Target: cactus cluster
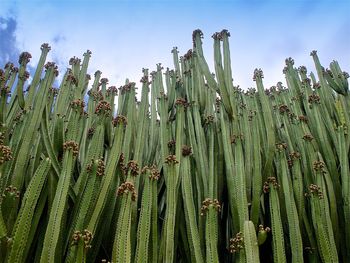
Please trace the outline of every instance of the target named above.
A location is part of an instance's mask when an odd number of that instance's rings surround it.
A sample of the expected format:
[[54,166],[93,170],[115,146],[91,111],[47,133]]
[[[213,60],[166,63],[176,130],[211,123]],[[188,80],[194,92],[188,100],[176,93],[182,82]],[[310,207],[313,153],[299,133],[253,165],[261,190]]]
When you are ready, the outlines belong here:
[[19,58],[18,68],[8,62],[0,72],[0,262],[68,262],[209,262],[350,262],[350,183],[349,156],[350,138],[347,131],[350,124],[349,74],[341,70],[336,60],[330,63],[329,69],[322,68],[316,51],[310,52],[317,72],[308,74],[304,65],[296,69],[293,59],[287,58],[284,72],[286,87],[281,82],[266,90],[263,84],[264,73],[257,68],[252,75],[257,87],[243,90],[233,84],[229,43],[230,33],[226,30],[213,34],[214,68],[216,73],[211,72],[203,53],[202,45],[203,33],[197,29],[193,33],[193,48],[180,57],[177,48],[172,49],[174,69],[163,69],[160,63],[152,73],[145,68],[140,83],[141,92],[136,96],[137,84],[128,80],[122,87],[108,86],[108,80],[97,70],[92,81],[87,71],[91,53],[88,49],[81,59],[73,56],[58,88],[57,83],[58,67],[52,62],[45,63],[50,47],[47,43],[41,46],[42,53],[30,82],[27,67],[32,55],[24,51]]

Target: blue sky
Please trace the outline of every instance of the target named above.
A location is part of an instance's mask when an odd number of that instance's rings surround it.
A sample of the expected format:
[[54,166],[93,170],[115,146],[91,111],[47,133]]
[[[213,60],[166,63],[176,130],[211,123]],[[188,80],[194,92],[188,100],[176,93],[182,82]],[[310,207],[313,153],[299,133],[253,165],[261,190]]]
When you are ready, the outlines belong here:
[[191,34],[194,29],[200,28],[204,34],[204,51],[211,68],[214,72],[212,60],[213,55],[211,34],[226,28],[231,32],[230,45],[234,84],[244,88],[255,86],[252,77],[255,68],[262,68],[265,76],[265,88],[269,87],[284,79],[282,72],[285,57],[293,57],[297,66],[305,65],[309,70],[313,70],[313,63],[309,54],[311,50],[317,50],[322,63],[327,67],[333,59],[338,60],[344,71],[350,71],[350,1],[329,0],[267,1],[250,0],[244,1],[196,0],[160,1],[142,1],[72,0],[68,1],[18,0],[0,0],[0,67],[9,60],[16,62],[20,51],[28,51],[34,56],[30,64],[34,67],[39,58],[41,43],[48,42],[52,48],[48,59],[57,62],[62,73],[68,65],[69,58],[73,56],[81,57],[88,48],[93,52],[88,73],[92,74],[99,69],[110,81],[110,85],[121,86],[127,78],[138,83],[143,67],[153,70],[159,61],[166,67],[173,68],[171,50],[176,45],[182,55],[192,46]]

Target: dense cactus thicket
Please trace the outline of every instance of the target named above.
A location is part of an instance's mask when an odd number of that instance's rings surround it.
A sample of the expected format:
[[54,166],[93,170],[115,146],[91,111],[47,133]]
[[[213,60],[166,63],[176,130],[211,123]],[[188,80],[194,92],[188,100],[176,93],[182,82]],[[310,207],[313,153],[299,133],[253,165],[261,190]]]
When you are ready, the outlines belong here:
[[[215,74],[210,71],[202,50],[202,32],[196,29],[193,33],[193,48],[180,58],[176,47],[172,51],[174,70],[164,69],[158,64],[155,71],[144,69],[140,85],[128,81],[120,88],[108,87],[108,80],[97,70],[92,81],[87,73],[91,52],[87,50],[82,60],[75,57],[69,61],[70,68],[65,72],[59,87],[53,87],[59,71],[54,63],[45,61],[50,48],[46,43],[41,46],[42,54],[29,84],[27,68],[31,55],[26,52],[22,53],[17,67],[10,62],[0,72],[0,262],[111,262],[115,263],[146,262],[350,262],[350,201],[349,148],[350,103],[347,73],[341,70],[336,61],[331,62],[328,69],[322,67],[315,51],[310,52],[318,74],[308,73],[303,66],[295,68],[293,59],[288,58],[283,71],[287,88],[280,83],[266,90],[263,85],[263,73],[259,68],[253,72],[256,89],[243,90],[233,85],[229,45],[229,33],[226,29],[213,35]],[[140,102],[135,98],[138,85]]]

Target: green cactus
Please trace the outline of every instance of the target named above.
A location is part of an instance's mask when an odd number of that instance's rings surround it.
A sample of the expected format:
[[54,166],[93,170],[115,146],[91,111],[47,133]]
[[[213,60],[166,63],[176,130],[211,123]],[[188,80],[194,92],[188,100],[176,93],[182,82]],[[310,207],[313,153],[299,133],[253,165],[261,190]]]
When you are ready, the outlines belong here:
[[262,70],[254,70],[254,78],[257,89],[235,86],[231,66],[230,34],[226,29],[213,34],[214,74],[204,53],[203,32],[195,29],[192,36],[193,48],[181,56],[177,48],[172,49],[173,69],[156,65],[155,71],[143,70],[140,98],[137,93],[138,84],[127,79],[122,87],[108,86],[110,81],[97,70],[90,85],[89,64],[91,53],[88,49],[81,58],[73,57],[59,84],[56,79],[58,68],[51,62],[44,65],[50,48],[47,43],[41,46],[41,54],[32,79],[26,71],[31,54],[22,53],[17,67],[9,61],[0,72],[0,262],[107,262],[106,258],[115,262],[199,262],[346,262],[350,261],[350,214],[349,153],[350,139],[347,129],[350,125],[348,73],[342,70],[338,62],[332,61],[328,69],[322,66],[316,52],[310,52],[317,71],[308,73],[304,65],[296,69],[293,58],[286,58],[283,72],[287,88],[280,82],[268,89],[264,88]]
[[40,165],[36,171],[27,188],[23,198],[21,207],[16,220],[12,233],[12,242],[9,254],[8,255],[7,262],[21,262],[25,261],[25,246],[27,246],[28,238],[32,225],[31,223],[39,197],[46,181],[48,172],[51,166],[51,160],[48,158],[42,161]]

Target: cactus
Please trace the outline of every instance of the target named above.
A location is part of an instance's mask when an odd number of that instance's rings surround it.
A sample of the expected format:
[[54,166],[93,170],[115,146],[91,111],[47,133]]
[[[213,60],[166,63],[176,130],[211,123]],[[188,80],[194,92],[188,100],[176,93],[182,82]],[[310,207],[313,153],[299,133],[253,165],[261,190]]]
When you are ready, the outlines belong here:
[[266,182],[264,184],[264,192],[270,194],[269,199],[270,212],[273,243],[273,248],[274,262],[286,262],[286,257],[285,253],[283,228],[282,224],[280,208],[280,203],[278,195],[278,190],[280,186],[277,182],[276,177],[268,177]]
[[304,65],[296,69],[293,58],[286,58],[283,71],[287,87],[280,82],[268,89],[263,88],[263,70],[255,69],[253,78],[257,88],[242,89],[234,85],[231,65],[230,34],[226,29],[213,34],[214,75],[203,51],[203,31],[195,30],[192,35],[193,47],[181,56],[177,48],[172,48],[173,70],[157,64],[154,72],[143,68],[141,102],[137,96],[137,84],[127,79],[122,87],[109,86],[109,81],[100,71],[96,71],[90,86],[89,63],[92,53],[87,49],[82,58],[72,57],[60,83],[55,80],[59,70],[53,62],[45,63],[50,48],[48,44],[41,45],[41,53],[34,75],[30,78],[27,68],[31,55],[27,52],[22,52],[17,66],[9,62],[0,71],[0,262],[108,262],[183,262],[350,262],[350,214],[349,153],[350,139],[347,131],[350,126],[348,73],[342,70],[338,62],[332,60],[328,69],[322,66],[316,51],[310,52],[317,71],[308,73]]
[[245,221],[244,226],[244,245],[246,254],[246,258],[247,262],[259,262],[259,257],[258,242],[256,234],[254,225],[252,221]]
[[13,240],[11,246],[10,251],[8,255],[7,262],[23,262],[26,258],[24,254],[26,245],[28,241],[29,232],[32,226],[31,222],[35,211],[38,200],[47,177],[48,172],[51,166],[51,160],[47,158],[43,160],[33,176],[28,187],[25,192],[20,210],[18,214],[16,222],[12,232]]

